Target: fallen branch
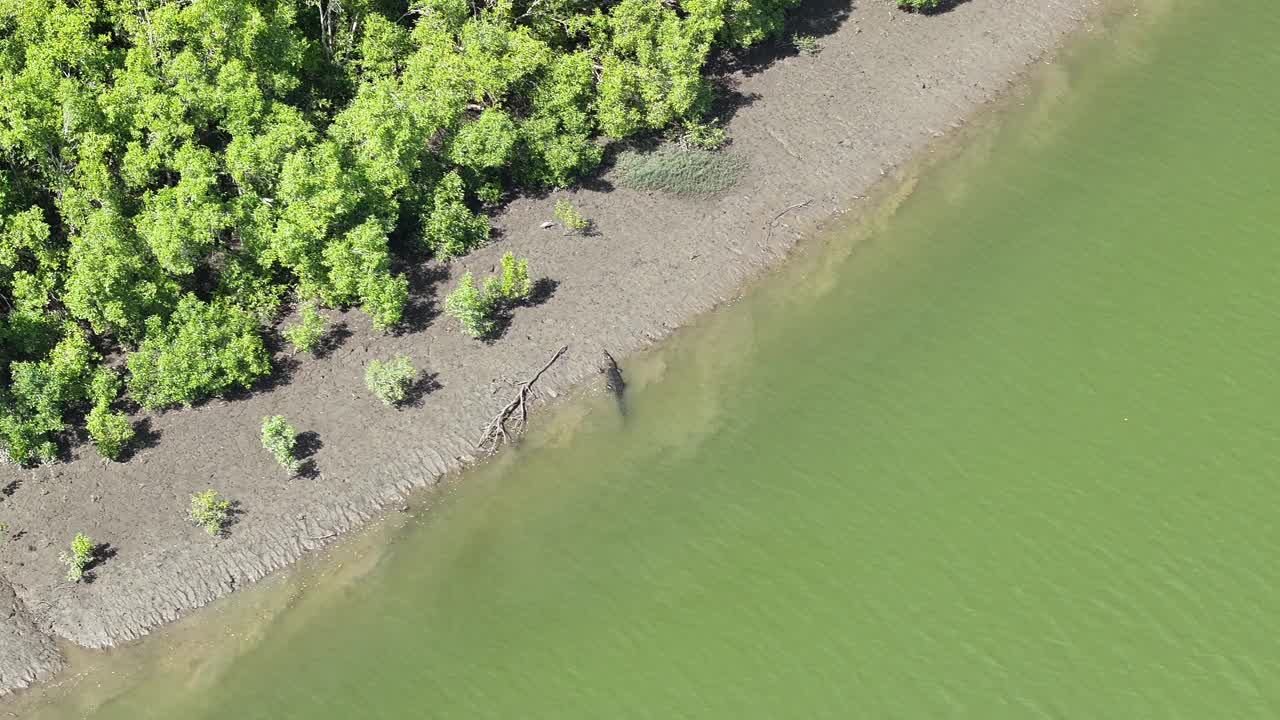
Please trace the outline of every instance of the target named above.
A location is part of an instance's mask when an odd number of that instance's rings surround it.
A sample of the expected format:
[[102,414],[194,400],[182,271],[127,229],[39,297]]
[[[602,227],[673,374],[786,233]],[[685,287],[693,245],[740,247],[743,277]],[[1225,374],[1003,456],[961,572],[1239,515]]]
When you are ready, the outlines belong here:
[[[527,402],[535,383],[569,348],[565,344],[532,377],[516,386],[517,390],[513,399],[497,413],[486,427],[476,446],[477,450],[488,446],[489,452],[495,452],[503,440],[510,444],[511,438],[510,434],[522,429],[527,425]],[[518,412],[519,416],[509,433],[506,423]]]
[[812,203],[812,198],[802,202],[793,204],[775,214],[770,220],[768,224],[768,234],[765,243],[766,247],[770,241],[771,242],[778,220],[786,214],[790,212],[807,206]]

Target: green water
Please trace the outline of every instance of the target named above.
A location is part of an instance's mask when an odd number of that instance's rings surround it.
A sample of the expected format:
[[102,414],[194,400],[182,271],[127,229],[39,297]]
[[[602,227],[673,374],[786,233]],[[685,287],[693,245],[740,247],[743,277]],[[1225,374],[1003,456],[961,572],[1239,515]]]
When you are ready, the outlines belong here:
[[1154,2],[1106,19],[1107,30],[1039,73],[1029,90],[924,177],[892,214],[841,231],[752,295],[627,368],[636,389],[625,425],[599,395],[559,409],[524,448],[460,482],[418,518],[400,520],[134,648],[76,659],[78,669],[29,716],[38,718],[299,720],[441,718],[1280,718],[1280,522],[1280,385],[1274,377],[1280,345],[1280,16],[1268,3]]

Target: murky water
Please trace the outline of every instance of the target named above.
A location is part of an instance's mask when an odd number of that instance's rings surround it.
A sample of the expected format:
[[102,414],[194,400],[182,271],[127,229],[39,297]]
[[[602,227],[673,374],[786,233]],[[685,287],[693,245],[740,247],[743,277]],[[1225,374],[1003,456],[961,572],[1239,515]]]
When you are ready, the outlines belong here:
[[391,522],[134,648],[75,656],[76,673],[15,707],[27,718],[307,720],[437,718],[1280,718],[1280,565],[1280,411],[1275,355],[1280,352],[1280,15],[1266,3],[1141,3],[1107,20],[1108,32],[1040,71],[1032,87],[879,217],[840,232],[742,302],[627,367],[634,391],[625,425],[600,395],[560,408],[525,445],[435,498],[432,512]]

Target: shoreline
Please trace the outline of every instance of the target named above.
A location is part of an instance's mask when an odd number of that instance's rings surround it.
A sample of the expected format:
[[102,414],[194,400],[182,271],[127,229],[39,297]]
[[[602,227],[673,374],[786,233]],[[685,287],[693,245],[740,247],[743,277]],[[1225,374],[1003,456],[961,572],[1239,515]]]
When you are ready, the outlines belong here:
[[[817,35],[823,49],[815,56],[753,54],[725,79],[739,103],[729,124],[731,148],[750,164],[736,188],[712,198],[681,198],[611,187],[609,173],[565,194],[596,226],[598,235],[565,237],[542,228],[555,198],[520,197],[494,218],[494,244],[446,267],[432,262],[411,269],[414,306],[408,332],[376,335],[358,313],[334,313],[349,335],[324,358],[276,359],[287,381],[229,400],[144,417],[150,441],[126,463],[101,464],[88,446],[77,447],[72,461],[32,469],[0,468],[0,517],[23,535],[0,546],[0,695],[49,677],[60,667],[54,636],[92,649],[126,642],[284,566],[335,538],[403,505],[407,495],[479,460],[473,447],[483,425],[510,397],[506,378],[525,378],[565,343],[571,350],[538,381],[545,401],[596,378],[601,347],[625,358],[740,293],[745,284],[784,260],[805,232],[853,207],[892,168],[900,166],[967,121],[1094,16],[1098,0],[972,0],[936,17],[899,13],[891,0],[868,0],[855,8],[818,1],[796,12],[795,31]],[[467,268],[485,274],[506,250],[529,256],[532,278],[548,277],[555,285],[548,301],[516,311],[505,336],[492,346],[472,341],[438,312],[437,300]],[[363,363],[403,352],[432,378],[433,387],[418,404],[396,412],[377,404],[362,387]],[[313,433],[315,476],[287,479],[258,445],[258,419],[284,413],[300,431]],[[241,503],[243,513],[227,538],[213,541],[182,518],[188,495],[210,487]],[[93,584],[67,585],[55,558],[79,530],[112,547]]]

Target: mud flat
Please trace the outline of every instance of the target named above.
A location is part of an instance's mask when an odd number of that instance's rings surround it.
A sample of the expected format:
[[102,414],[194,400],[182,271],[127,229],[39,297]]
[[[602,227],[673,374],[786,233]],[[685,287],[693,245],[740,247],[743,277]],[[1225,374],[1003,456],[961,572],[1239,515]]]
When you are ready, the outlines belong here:
[[[320,358],[277,357],[278,378],[244,396],[141,418],[143,445],[124,463],[103,463],[89,446],[75,447],[71,461],[32,469],[0,467],[0,518],[11,527],[0,547],[0,694],[50,675],[60,664],[53,637],[94,648],[122,644],[294,561],[303,554],[403,503],[406,494],[476,460],[475,444],[488,420],[510,400],[511,385],[535,371],[563,344],[570,350],[538,380],[543,399],[597,377],[602,347],[621,357],[658,341],[678,326],[736,296],[747,281],[782,259],[806,231],[855,205],[883,175],[962,123],[1093,16],[1098,0],[971,0],[932,18],[900,13],[891,0],[861,0],[853,5],[820,0],[798,10],[793,31],[816,36],[822,48],[816,56],[798,55],[788,47],[764,48],[725,67],[723,81],[730,102],[732,149],[748,166],[736,188],[715,197],[688,198],[624,189],[608,173],[571,194],[575,204],[594,222],[595,234],[566,237],[540,226],[551,217],[551,198],[520,198],[495,219],[495,243],[451,266],[428,263],[410,270],[414,294],[407,329],[395,335],[378,335],[358,313],[337,316],[338,342]],[[545,277],[541,302],[516,311],[503,337],[491,346],[466,338],[439,311],[439,297],[467,269],[487,273],[506,250],[530,257],[533,277]],[[414,403],[389,411],[369,395],[362,382],[365,363],[400,352],[426,373]],[[282,413],[304,434],[309,473],[291,480],[258,444],[261,417]],[[190,494],[211,487],[240,504],[230,535],[214,540],[183,520]],[[92,583],[68,585],[56,558],[77,531],[104,545]]]
[[0,690],[7,691],[28,686],[51,675],[61,668],[62,660],[52,637],[38,627],[24,605],[7,582],[0,580],[0,649]]

